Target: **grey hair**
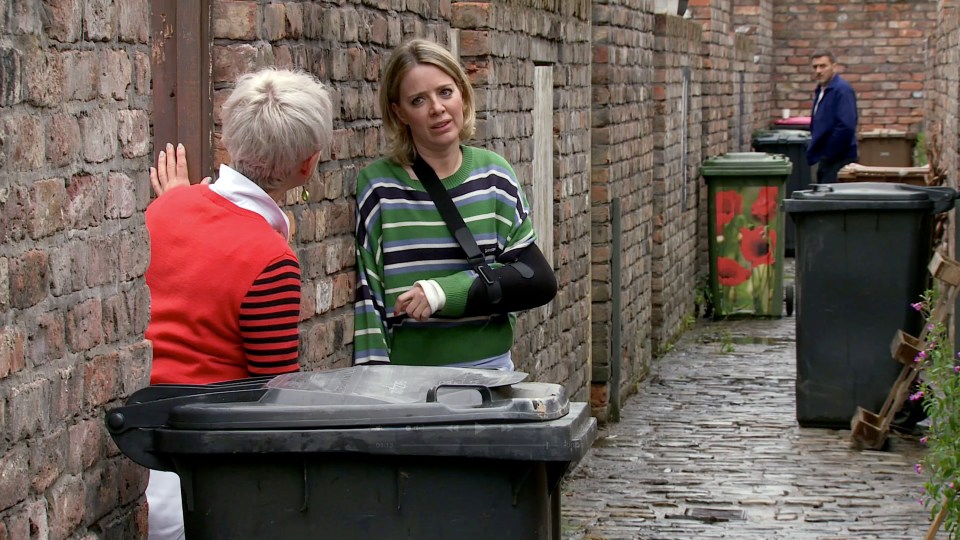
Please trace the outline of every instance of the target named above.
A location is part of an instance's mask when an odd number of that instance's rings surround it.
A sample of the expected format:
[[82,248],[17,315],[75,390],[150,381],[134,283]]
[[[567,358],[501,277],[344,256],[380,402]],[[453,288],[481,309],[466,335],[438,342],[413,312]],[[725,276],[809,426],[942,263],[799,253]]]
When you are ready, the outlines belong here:
[[390,105],[399,102],[400,86],[405,76],[413,67],[424,64],[435,66],[452,78],[457,86],[462,96],[464,121],[459,136],[461,142],[469,139],[475,134],[476,118],[474,92],[464,69],[453,55],[441,45],[424,39],[413,39],[401,45],[395,49],[385,68],[380,90],[379,100],[384,126],[389,136],[387,155],[396,162],[402,165],[410,165],[414,160],[416,149],[408,126],[403,123]]
[[222,107],[222,141],[231,159],[232,167],[267,191],[286,181],[304,161],[322,148],[330,145],[332,138],[332,103],[326,86],[307,72],[271,68],[240,76],[233,91]]

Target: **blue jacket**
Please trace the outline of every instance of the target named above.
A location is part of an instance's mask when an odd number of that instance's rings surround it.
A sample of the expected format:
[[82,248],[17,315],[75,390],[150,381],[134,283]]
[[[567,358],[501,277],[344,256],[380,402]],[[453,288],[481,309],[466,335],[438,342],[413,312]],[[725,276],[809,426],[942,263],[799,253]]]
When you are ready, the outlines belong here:
[[821,161],[835,161],[843,159],[857,159],[858,153],[856,132],[858,117],[855,93],[851,86],[838,75],[834,75],[823,90],[824,94],[818,106],[816,103],[822,86],[817,86],[814,96],[815,111],[811,119],[811,136],[807,150],[807,162],[812,165]]

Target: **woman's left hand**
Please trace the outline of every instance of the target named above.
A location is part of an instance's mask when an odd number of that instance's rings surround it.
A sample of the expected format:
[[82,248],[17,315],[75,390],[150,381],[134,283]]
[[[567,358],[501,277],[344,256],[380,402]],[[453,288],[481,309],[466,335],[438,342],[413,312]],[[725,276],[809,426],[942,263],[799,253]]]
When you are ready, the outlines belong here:
[[[153,189],[157,196],[175,188],[190,185],[184,144],[178,144],[175,150],[172,144],[167,143],[165,151],[159,153],[156,168],[150,167],[150,178]],[[199,183],[208,185],[211,181],[211,177],[206,177]]]

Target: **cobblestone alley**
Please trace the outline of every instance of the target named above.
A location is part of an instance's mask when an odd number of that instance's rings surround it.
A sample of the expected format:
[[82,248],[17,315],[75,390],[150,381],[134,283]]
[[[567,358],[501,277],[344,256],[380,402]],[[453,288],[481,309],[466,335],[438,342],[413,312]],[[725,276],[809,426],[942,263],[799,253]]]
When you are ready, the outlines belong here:
[[849,431],[801,428],[796,424],[794,406],[795,354],[795,318],[787,317],[777,320],[745,320],[701,323],[686,334],[672,351],[654,363],[653,372],[623,409],[621,422],[603,429],[595,446],[564,485],[564,538],[569,540],[660,539],[667,540],[728,538],[741,539],[923,539],[929,526],[928,512],[917,502],[923,480],[912,468],[923,452],[917,440],[893,436],[889,451],[857,451],[849,445]]

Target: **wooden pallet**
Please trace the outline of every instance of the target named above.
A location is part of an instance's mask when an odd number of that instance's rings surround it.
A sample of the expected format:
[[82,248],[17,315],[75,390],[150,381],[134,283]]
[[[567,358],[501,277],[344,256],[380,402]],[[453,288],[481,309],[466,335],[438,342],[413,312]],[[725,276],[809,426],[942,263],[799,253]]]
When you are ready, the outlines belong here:
[[[902,365],[901,371],[894,383],[880,411],[876,414],[859,406],[851,421],[851,440],[857,448],[881,449],[886,442],[894,415],[901,409],[908,396],[911,385],[922,368],[915,360],[919,353],[926,348],[927,324],[918,338],[898,330],[890,346],[892,358]],[[927,268],[940,288],[939,298],[929,318],[933,322],[946,323],[952,313],[960,286],[960,263],[944,257],[939,253],[935,252]]]

